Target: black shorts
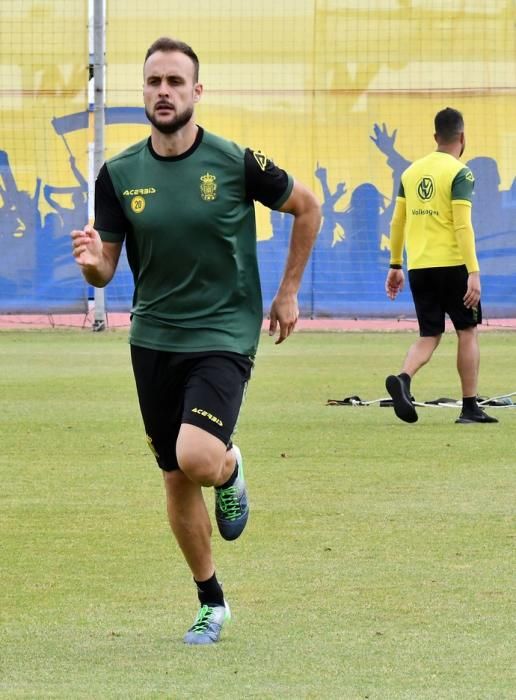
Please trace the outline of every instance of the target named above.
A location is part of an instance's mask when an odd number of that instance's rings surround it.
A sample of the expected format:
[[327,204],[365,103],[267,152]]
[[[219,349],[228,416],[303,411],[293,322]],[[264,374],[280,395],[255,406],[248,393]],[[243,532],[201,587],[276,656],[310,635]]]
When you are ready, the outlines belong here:
[[176,444],[181,424],[186,423],[202,428],[228,445],[234,431],[253,364],[252,359],[236,353],[220,352],[179,353],[154,350],[131,345],[131,358],[141,412],[149,446],[162,470],[171,471],[179,468],[176,455]]
[[418,320],[421,337],[434,337],[443,333],[445,329],[445,313],[449,316],[456,330],[464,330],[482,323],[482,315],[480,301],[477,307],[469,309],[465,307],[463,299],[467,290],[468,274],[465,264],[459,266],[426,268],[409,270],[409,281]]

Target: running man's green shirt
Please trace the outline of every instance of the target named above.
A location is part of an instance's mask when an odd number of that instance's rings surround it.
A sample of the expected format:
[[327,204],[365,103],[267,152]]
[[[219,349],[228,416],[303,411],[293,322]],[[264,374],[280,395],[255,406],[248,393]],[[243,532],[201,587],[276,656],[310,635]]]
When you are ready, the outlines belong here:
[[254,357],[257,348],[263,315],[263,306],[258,268],[254,199],[273,209],[279,209],[292,192],[294,179],[259,151],[253,151],[198,128],[197,140],[188,151],[178,157],[161,157],[153,151],[150,138],[136,144],[106,162],[99,171],[95,191],[95,227],[105,242],[124,242],[135,285],[131,313],[130,344],[154,349],[177,352],[228,351]]

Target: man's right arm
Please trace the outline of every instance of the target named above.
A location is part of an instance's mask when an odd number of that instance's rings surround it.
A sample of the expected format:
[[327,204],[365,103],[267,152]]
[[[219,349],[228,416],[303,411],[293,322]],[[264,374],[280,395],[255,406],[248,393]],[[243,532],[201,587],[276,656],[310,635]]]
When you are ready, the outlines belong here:
[[406,212],[406,204],[404,198],[398,196],[396,200],[395,206],[391,222],[390,231],[390,265],[402,265],[403,261],[403,254],[405,234]]
[[[116,193],[106,163],[99,171],[95,185],[95,219],[94,226],[88,224],[81,230],[74,230],[71,234],[72,238],[73,254],[85,280],[90,284],[96,287],[104,287],[110,282],[114,275],[119,259],[128,225],[126,218]],[[93,226],[104,232],[109,232],[109,238],[114,239],[110,241],[102,239],[97,229]]]
[[396,299],[397,294],[403,290],[404,284],[404,275],[402,267],[403,263],[403,256],[406,216],[406,203],[404,197],[398,196],[396,201],[390,229],[390,266],[385,283],[385,289],[388,297],[392,300]]
[[103,242],[98,232],[90,225],[86,225],[83,230],[75,230],[71,232],[73,254],[87,283],[95,287],[105,287],[111,280],[116,270],[122,247],[122,242]]

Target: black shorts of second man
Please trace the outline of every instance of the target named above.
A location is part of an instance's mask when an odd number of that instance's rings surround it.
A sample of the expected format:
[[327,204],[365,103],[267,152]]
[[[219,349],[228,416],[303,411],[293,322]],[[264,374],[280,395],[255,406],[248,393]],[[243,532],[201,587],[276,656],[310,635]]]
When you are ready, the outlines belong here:
[[409,270],[409,281],[419,325],[420,337],[432,337],[442,334],[445,330],[445,313],[449,316],[456,330],[464,330],[482,323],[482,315],[480,301],[477,307],[467,309],[464,303],[464,296],[467,290],[468,278],[468,273],[465,265],[456,266],[414,269]]
[[210,352],[180,353],[155,350],[131,345],[131,358],[141,412],[149,446],[155,457],[158,465],[164,472],[179,469],[176,454],[176,442],[182,422],[192,424],[210,433],[229,446],[234,431],[253,365],[252,358],[229,352]]

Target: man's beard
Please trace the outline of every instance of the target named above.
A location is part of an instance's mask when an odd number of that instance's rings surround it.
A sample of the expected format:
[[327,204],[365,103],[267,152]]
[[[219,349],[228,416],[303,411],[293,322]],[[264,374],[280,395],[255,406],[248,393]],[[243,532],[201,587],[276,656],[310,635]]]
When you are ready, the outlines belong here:
[[146,107],[145,109],[145,113],[148,119],[155,128],[162,134],[171,134],[175,133],[186,125],[190,120],[193,114],[193,107],[189,107],[180,114],[178,114],[170,121],[164,123],[157,121],[155,117],[150,114]]

